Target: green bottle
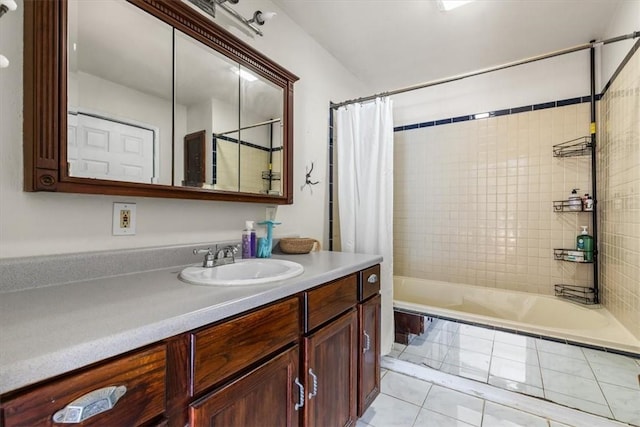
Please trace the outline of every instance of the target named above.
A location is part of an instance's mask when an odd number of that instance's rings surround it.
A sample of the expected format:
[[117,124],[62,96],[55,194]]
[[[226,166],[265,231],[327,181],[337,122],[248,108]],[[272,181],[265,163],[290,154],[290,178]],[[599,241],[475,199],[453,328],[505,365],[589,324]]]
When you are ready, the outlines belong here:
[[593,262],[593,236],[589,235],[587,230],[588,226],[581,226],[582,230],[581,234],[577,236],[577,244],[576,246],[577,250],[584,251],[584,257],[585,261],[589,262]]

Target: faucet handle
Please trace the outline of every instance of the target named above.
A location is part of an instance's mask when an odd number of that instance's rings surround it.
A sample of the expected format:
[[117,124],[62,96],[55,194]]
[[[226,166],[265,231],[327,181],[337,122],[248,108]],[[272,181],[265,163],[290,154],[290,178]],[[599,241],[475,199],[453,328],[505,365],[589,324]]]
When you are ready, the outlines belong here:
[[198,254],[205,253],[205,254],[202,266],[206,268],[213,267],[214,265],[214,254],[211,248],[207,248],[205,249],[194,249],[193,252],[194,255]]

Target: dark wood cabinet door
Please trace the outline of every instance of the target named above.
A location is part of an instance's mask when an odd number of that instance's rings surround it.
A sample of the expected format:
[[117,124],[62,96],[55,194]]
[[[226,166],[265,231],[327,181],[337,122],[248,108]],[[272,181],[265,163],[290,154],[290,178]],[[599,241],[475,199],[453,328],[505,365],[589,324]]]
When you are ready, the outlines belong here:
[[359,322],[359,343],[358,384],[358,416],[361,417],[368,407],[379,393],[380,389],[380,346],[381,296],[377,295],[358,306]]
[[295,406],[299,399],[299,389],[295,382],[298,377],[299,355],[299,349],[297,345],[252,371],[193,403],[189,408],[190,426],[195,427],[263,427],[298,426],[300,416]]
[[305,362],[304,367],[306,401],[304,409],[304,425],[308,427],[324,427],[328,426],[337,427],[355,424],[356,415],[357,335],[357,311],[353,309],[304,339]]

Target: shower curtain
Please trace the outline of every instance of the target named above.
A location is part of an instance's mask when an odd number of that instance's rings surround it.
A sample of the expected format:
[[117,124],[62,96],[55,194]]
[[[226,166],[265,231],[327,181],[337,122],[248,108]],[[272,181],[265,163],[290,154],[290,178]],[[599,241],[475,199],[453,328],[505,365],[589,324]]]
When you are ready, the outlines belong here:
[[381,274],[382,313],[381,344],[382,355],[390,352],[394,341],[393,320],[393,135],[392,101],[386,97],[368,103],[354,104],[339,108],[336,113],[337,182],[339,215],[342,251],[382,255]]

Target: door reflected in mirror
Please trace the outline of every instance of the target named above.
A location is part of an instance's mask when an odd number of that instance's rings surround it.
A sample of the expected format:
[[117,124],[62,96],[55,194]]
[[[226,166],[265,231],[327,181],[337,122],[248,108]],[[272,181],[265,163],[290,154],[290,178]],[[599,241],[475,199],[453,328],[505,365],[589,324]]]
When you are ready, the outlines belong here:
[[124,1],[109,1],[93,2],[70,0],[68,4],[67,161],[69,176],[131,182],[171,185],[172,85],[172,27]]

